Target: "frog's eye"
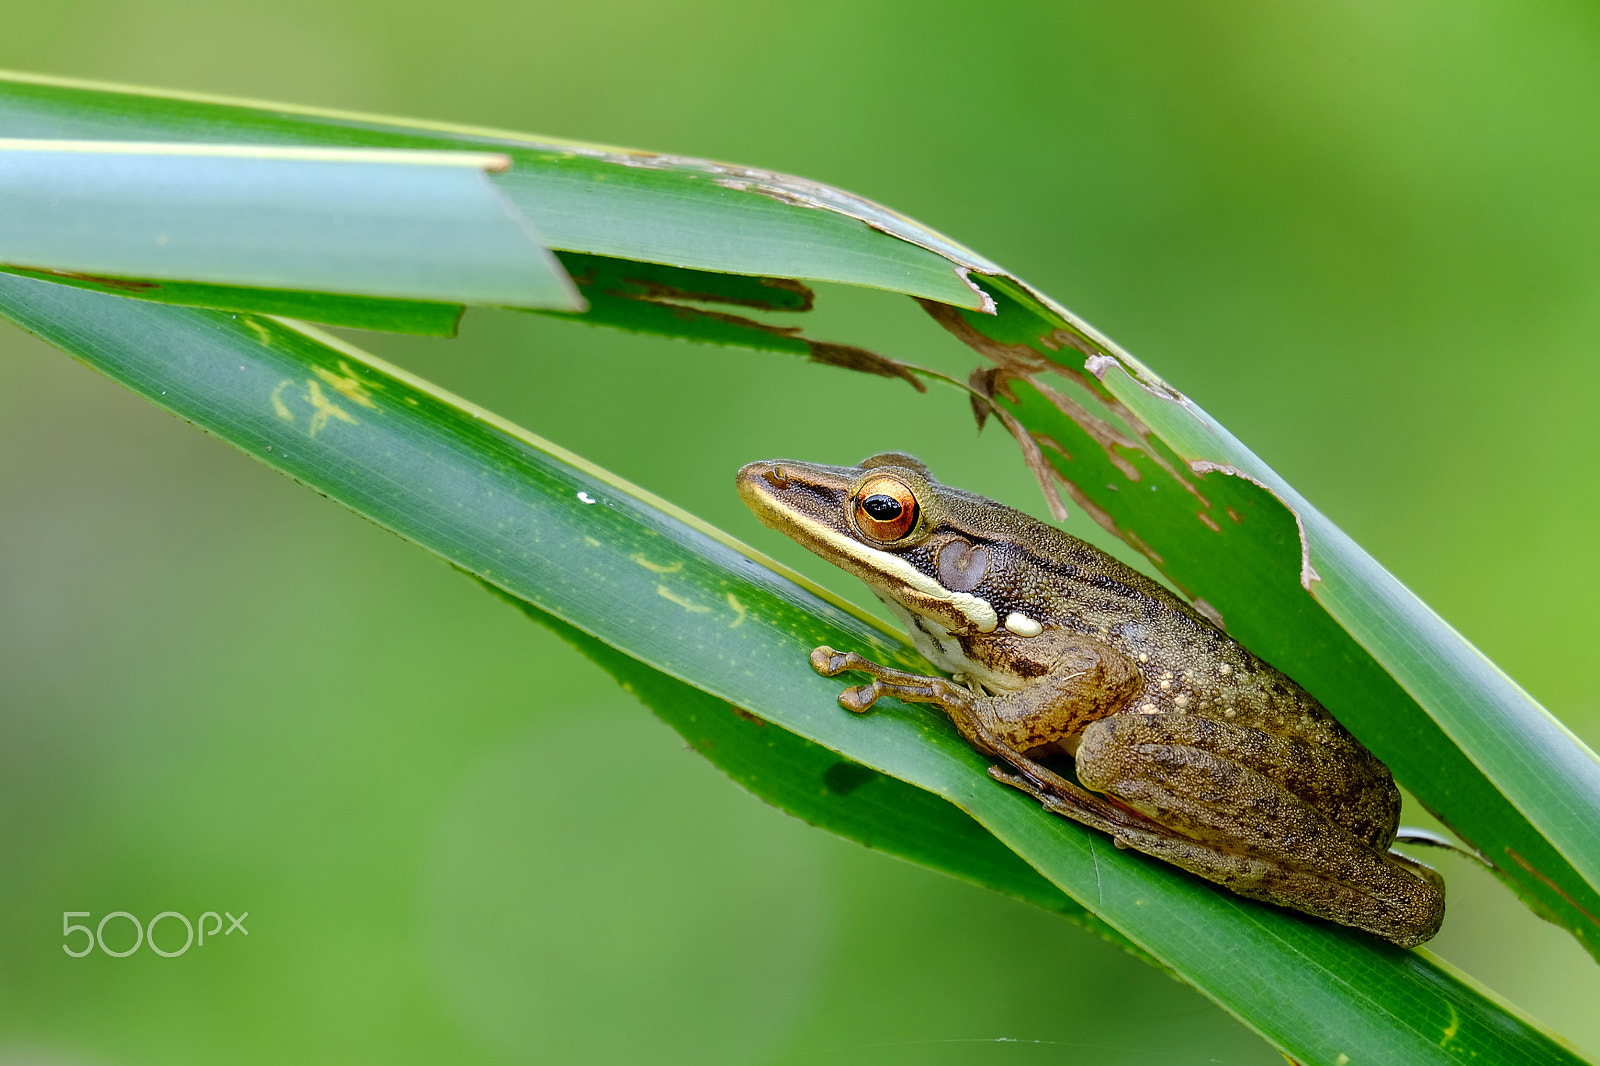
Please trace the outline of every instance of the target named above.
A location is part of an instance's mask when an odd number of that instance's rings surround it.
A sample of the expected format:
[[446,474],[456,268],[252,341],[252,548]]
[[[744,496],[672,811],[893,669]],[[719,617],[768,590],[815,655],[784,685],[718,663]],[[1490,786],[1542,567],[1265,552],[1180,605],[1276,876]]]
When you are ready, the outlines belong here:
[[912,491],[896,478],[880,477],[866,482],[856,494],[855,523],[861,532],[876,540],[890,542],[902,539],[916,527],[918,515],[918,505]]

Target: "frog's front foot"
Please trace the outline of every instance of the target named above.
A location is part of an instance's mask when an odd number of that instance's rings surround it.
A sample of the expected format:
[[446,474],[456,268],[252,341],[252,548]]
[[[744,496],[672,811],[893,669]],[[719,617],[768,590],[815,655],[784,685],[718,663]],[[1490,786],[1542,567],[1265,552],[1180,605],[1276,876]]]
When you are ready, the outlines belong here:
[[870,683],[845,689],[838,700],[846,709],[856,713],[864,713],[882,696],[892,696],[908,702],[932,703],[948,709],[966,695],[965,691],[946,679],[917,674],[881,665],[852,652],[844,653],[823,645],[813,650],[809,660],[815,671],[826,677],[834,677],[846,672],[865,673],[874,679]]
[[[825,677],[835,677],[842,673],[856,671],[871,673],[877,665],[853,652],[847,653],[840,652],[827,646],[819,646],[810,655],[811,665],[816,672]],[[874,680],[871,684],[847,688],[840,693],[839,702],[846,709],[854,713],[865,713],[884,692],[878,682]]]

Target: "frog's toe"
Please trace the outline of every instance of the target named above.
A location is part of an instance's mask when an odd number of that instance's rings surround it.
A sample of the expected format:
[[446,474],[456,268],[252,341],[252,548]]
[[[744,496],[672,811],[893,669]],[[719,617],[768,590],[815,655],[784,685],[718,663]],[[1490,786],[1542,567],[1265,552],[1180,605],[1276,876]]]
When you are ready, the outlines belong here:
[[847,655],[827,646],[819,646],[811,652],[809,659],[814,670],[822,676],[833,677],[847,669]]
[[988,774],[993,780],[1010,786],[1033,796],[1037,799],[1042,798],[1042,794],[1036,786],[1021,775],[1011,773],[1001,766],[993,765],[988,768]]
[[864,713],[869,710],[875,701],[882,693],[879,684],[875,682],[866,685],[856,686],[843,690],[839,697],[840,704],[846,709],[855,713]]
[[1062,809],[1066,806],[1064,799],[1045,783],[1027,773],[1012,773],[1000,766],[989,766],[988,775],[994,780],[1023,792],[1039,802],[1049,811],[1059,814],[1067,813]]

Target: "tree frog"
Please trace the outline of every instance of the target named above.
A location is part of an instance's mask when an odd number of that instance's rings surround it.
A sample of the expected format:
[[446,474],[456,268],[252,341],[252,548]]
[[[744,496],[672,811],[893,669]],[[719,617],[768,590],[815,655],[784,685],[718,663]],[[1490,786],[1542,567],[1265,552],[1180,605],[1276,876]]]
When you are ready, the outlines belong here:
[[1117,844],[1154,856],[1249,897],[1361,929],[1407,948],[1432,938],[1444,918],[1443,881],[1432,869],[1390,850],[1396,836],[1401,798],[1389,770],[1292,679],[1262,661],[1166,588],[1075,537],[989,499],[940,484],[913,456],[887,452],[850,467],[777,460],[746,464],[737,475],[738,492],[760,520],[864,581],[906,627],[917,649],[950,678],[910,673],[827,647],[815,648],[810,663],[821,675],[866,674],[870,682],[844,690],[839,701],[850,711],[865,712],[882,696],[937,706],[975,749],[1004,763],[988,772],[1056,813],[1112,835]]

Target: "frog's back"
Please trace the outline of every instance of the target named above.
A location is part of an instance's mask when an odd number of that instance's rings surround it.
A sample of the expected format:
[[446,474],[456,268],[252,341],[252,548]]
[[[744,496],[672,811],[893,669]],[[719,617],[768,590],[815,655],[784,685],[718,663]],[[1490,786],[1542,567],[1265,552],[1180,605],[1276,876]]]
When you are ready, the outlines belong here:
[[1131,711],[1191,713],[1318,745],[1342,748],[1357,744],[1316,699],[1292,679],[1258,657],[1166,587],[1077,537],[986,499],[954,490],[971,507],[987,506],[1006,512],[986,516],[998,535],[990,548],[1003,558],[1009,553],[1026,552],[1029,557],[1023,572],[1044,575],[1049,588],[1012,591],[1036,600],[1034,617],[1099,638],[1137,662],[1146,685]]

